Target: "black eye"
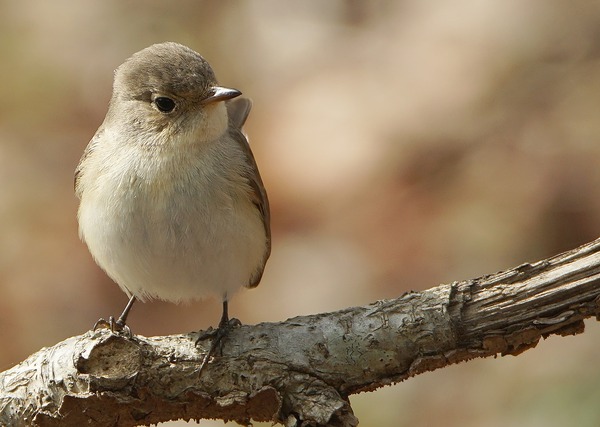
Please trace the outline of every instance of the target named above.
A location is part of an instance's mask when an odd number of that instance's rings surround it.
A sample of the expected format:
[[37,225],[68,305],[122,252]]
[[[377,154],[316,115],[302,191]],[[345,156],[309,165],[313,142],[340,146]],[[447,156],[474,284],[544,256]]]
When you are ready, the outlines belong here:
[[159,111],[160,111],[164,113],[169,113],[173,111],[176,105],[175,101],[170,98],[166,97],[157,97],[154,101],[155,104]]

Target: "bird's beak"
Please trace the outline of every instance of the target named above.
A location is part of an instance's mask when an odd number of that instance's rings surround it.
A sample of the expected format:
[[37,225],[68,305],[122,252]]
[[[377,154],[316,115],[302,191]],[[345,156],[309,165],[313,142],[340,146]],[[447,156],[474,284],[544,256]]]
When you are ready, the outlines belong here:
[[209,104],[215,102],[222,101],[234,98],[243,94],[239,90],[228,88],[216,86],[211,88],[208,96],[201,101],[201,104],[204,105]]

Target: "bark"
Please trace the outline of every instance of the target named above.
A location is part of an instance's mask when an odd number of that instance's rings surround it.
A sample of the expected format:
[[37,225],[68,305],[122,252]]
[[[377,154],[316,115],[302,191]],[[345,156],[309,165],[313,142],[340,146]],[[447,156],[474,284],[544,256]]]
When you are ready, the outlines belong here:
[[72,426],[87,425],[125,426],[144,425],[177,419],[219,418],[245,424],[254,421],[276,421],[288,426],[354,426],[358,423],[348,402],[349,395],[401,381],[418,374],[477,357],[516,354],[535,346],[541,337],[576,334],[584,331],[583,318],[600,316],[600,239],[572,251],[532,264],[525,264],[504,272],[403,295],[399,298],[329,313],[292,318],[284,322],[234,327],[223,343],[222,350],[199,375],[198,368],[211,338],[196,343],[198,333],[152,338],[137,336],[129,338],[101,330],[70,338],[50,348],[44,348],[18,365],[0,374],[0,425]]

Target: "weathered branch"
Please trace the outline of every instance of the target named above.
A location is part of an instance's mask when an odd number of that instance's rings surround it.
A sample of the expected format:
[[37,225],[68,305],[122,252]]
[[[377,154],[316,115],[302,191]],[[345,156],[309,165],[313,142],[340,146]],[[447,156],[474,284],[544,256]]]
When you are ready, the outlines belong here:
[[246,423],[250,420],[276,420],[288,426],[353,426],[357,424],[346,397],[353,393],[370,390],[461,361],[500,354],[517,354],[536,345],[540,338],[553,334],[563,335],[584,332],[583,318],[600,315],[600,239],[574,250],[534,264],[524,264],[514,269],[477,279],[439,286],[425,291],[408,293],[397,299],[325,314],[293,318],[281,323],[270,323],[234,328],[223,343],[223,352],[198,375],[198,367],[209,342],[203,341],[196,347],[197,333],[173,336],[148,338],[137,336],[130,339],[102,330],[70,338],[50,348],[43,349],[18,365],[0,375],[0,425],[77,426],[81,425],[134,426],[175,419],[218,418]]

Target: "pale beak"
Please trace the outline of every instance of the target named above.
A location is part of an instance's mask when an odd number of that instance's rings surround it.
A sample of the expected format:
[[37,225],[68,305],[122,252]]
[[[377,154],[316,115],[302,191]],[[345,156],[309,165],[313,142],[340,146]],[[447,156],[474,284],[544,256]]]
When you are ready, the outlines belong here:
[[222,101],[234,98],[243,94],[239,90],[228,88],[216,86],[211,88],[209,95],[201,101],[202,106],[208,104],[215,102]]

